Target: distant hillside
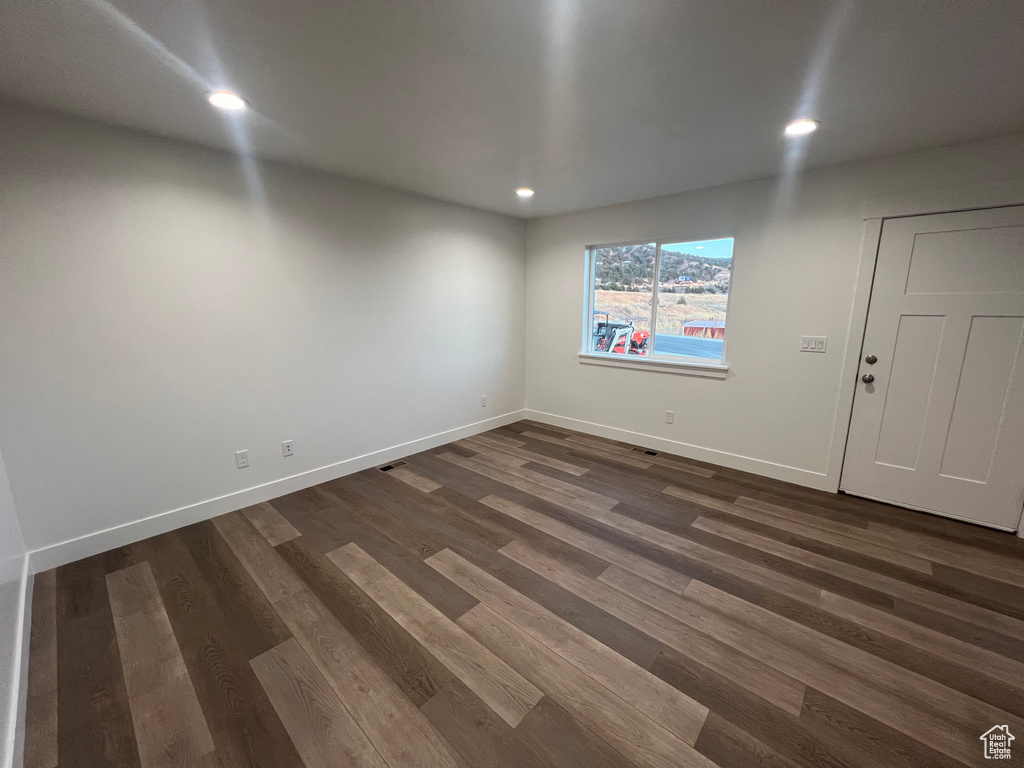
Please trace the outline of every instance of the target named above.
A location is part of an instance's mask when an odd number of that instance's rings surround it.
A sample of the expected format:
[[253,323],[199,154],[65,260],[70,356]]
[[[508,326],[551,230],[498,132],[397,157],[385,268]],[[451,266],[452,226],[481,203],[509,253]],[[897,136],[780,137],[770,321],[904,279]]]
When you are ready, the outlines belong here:
[[[655,248],[649,244],[596,249],[596,280],[600,287],[606,290],[636,290],[643,286],[652,286],[654,281]],[[723,287],[729,284],[731,272],[731,260],[714,259],[694,254],[662,250],[661,281],[674,283],[681,277],[689,277],[693,283],[701,281]]]

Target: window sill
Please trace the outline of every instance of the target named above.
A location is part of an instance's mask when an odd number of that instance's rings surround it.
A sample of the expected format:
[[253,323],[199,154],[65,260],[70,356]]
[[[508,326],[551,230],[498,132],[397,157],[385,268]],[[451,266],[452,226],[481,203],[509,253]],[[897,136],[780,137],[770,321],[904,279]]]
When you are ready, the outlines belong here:
[[634,369],[718,379],[726,379],[730,366],[720,363],[699,363],[688,361],[676,361],[661,359],[649,359],[636,356],[607,355],[596,353],[579,353],[579,360],[582,364]]

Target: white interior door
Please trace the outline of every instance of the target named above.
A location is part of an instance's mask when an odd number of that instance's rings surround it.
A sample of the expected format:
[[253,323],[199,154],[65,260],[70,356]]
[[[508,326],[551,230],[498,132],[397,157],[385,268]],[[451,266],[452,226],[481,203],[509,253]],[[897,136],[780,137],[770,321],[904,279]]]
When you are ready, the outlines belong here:
[[846,492],[1010,530],[1017,529],[1024,504],[1024,206],[886,220],[883,224],[841,486]]

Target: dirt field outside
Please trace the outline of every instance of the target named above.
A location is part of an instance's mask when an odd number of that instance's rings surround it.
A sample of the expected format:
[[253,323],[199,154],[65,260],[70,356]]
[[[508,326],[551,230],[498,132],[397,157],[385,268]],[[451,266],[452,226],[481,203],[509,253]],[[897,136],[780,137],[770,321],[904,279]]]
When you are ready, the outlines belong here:
[[[690,294],[661,292],[658,311],[657,334],[681,335],[683,323],[694,320],[726,320],[728,294]],[[632,321],[638,331],[650,331],[651,295],[647,293],[596,290],[594,304],[595,312],[608,313],[610,322],[624,323]],[[684,298],[685,304],[677,303]]]

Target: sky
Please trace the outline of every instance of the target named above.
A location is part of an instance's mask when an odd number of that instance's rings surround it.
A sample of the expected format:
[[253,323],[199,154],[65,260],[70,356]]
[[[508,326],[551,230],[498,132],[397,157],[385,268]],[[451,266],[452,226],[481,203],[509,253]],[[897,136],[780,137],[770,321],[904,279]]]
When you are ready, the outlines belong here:
[[671,244],[667,243],[662,245],[662,250],[684,253],[688,253],[714,259],[731,259],[733,250],[734,238],[723,238],[713,240],[695,241]]

